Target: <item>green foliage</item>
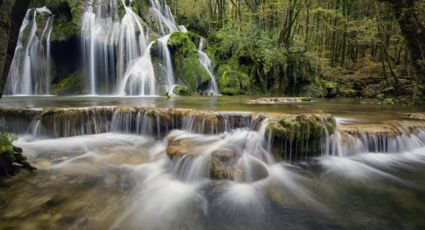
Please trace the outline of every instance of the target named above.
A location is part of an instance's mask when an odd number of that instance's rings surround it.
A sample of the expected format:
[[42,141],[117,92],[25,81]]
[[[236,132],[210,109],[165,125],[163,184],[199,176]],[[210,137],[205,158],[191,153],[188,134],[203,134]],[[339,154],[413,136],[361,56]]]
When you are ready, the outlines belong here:
[[230,68],[230,66],[226,65],[222,65],[219,70],[220,76],[219,81],[218,79],[218,84],[220,91],[223,95],[246,95],[250,92],[248,90],[249,84],[249,78],[246,74],[235,71]]
[[179,96],[191,96],[191,93],[188,87],[184,86],[183,86],[177,85],[179,86],[176,86],[173,90],[174,93]]

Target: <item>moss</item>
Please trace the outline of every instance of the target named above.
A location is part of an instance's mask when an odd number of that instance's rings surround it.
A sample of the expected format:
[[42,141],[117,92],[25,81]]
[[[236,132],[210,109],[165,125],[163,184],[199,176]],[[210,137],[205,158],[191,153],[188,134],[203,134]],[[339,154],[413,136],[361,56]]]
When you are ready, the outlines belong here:
[[325,97],[336,97],[338,94],[339,87],[337,83],[332,81],[324,80],[322,80],[320,81],[325,93]]
[[13,143],[16,139],[16,137],[6,132],[0,131],[0,179],[6,177],[15,175],[17,171],[17,167],[15,167],[15,163],[31,171],[35,169],[26,161],[26,157],[22,156],[22,149],[13,145]]
[[72,37],[78,36],[80,32],[80,29],[82,21],[81,18],[83,14],[85,5],[81,1],[77,0],[33,0],[31,6],[32,7],[39,7],[46,6],[52,13],[54,15],[53,26],[51,37],[51,42],[58,41],[63,41],[68,40]]
[[85,78],[84,78],[81,70],[79,70],[68,77],[64,79],[60,82],[58,84],[54,85],[54,90],[55,94],[60,95],[80,95],[85,93]]
[[[316,156],[321,154],[321,141],[323,136],[326,131],[330,135],[335,132],[336,123],[332,116],[324,115],[282,115],[270,122],[267,129],[272,133],[274,142],[278,142],[282,147],[277,149],[281,157],[286,159],[293,160],[303,159],[307,156],[311,157]],[[290,154],[298,152],[298,156]]]
[[220,76],[220,77],[218,81],[218,86],[220,90],[220,92],[224,95],[244,95],[248,94],[249,90],[248,91],[249,85],[249,79],[248,75],[245,74],[237,71],[232,70],[230,66],[228,65],[221,65],[218,72]]
[[339,95],[343,97],[356,97],[358,95],[358,91],[354,90],[355,89],[345,88],[341,88],[339,91]]
[[173,91],[174,93],[179,96],[190,96],[191,94],[190,90],[185,86],[179,86],[181,85],[177,86],[173,89]]
[[192,93],[201,92],[207,88],[211,80],[211,79],[207,71],[202,65],[199,60],[199,56],[198,51],[195,45],[190,38],[189,33],[176,32],[171,35],[167,45],[169,48],[174,62],[175,74],[188,88]]

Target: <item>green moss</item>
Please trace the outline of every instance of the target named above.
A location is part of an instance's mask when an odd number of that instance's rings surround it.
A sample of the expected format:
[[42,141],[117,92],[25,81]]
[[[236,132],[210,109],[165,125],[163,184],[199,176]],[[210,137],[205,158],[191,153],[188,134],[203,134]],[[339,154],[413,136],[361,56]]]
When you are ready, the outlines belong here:
[[174,93],[179,96],[190,96],[191,94],[190,90],[185,86],[179,86],[181,85],[177,86],[173,89],[173,91]]
[[85,5],[79,0],[33,0],[30,7],[39,7],[46,6],[52,13],[54,15],[53,26],[51,37],[51,41],[63,41],[79,35],[82,21],[81,17],[82,17],[84,10]]
[[17,167],[14,165],[20,165],[25,168],[31,171],[35,169],[26,161],[26,157],[22,155],[22,149],[13,145],[13,143],[16,139],[16,137],[6,132],[0,131],[0,179],[6,177],[15,175],[17,171]]
[[[279,150],[282,157],[287,158],[289,153],[295,152],[299,153],[301,157],[310,156],[315,156],[321,153],[321,141],[324,134],[326,132],[330,135],[335,132],[336,122],[331,116],[323,115],[283,115],[278,117],[278,119],[271,121],[268,126],[268,130],[272,133],[274,141],[281,143],[285,148]],[[296,160],[295,156],[290,156],[291,160]]]
[[81,70],[74,73],[70,76],[66,78],[54,86],[54,90],[55,94],[60,95],[80,95],[85,93],[85,80],[83,76],[82,72]]
[[331,81],[325,80],[320,80],[321,84],[326,94],[325,96],[328,97],[336,97],[338,94],[338,87],[339,87],[337,83]]
[[207,71],[202,65],[199,60],[199,56],[198,51],[195,45],[189,37],[189,33],[176,32],[171,35],[167,45],[168,45],[174,61],[174,67],[175,75],[187,86],[191,93],[197,93],[201,92],[207,88],[211,80],[211,79]]
[[339,91],[339,95],[343,97],[355,97],[359,94],[358,93],[356,90],[348,88],[341,88]]
[[220,77],[218,81],[218,86],[220,90],[220,92],[224,95],[244,95],[248,94],[249,90],[248,91],[249,85],[249,79],[248,75],[245,74],[237,71],[232,70],[230,66],[228,65],[221,65],[218,72],[220,76]]

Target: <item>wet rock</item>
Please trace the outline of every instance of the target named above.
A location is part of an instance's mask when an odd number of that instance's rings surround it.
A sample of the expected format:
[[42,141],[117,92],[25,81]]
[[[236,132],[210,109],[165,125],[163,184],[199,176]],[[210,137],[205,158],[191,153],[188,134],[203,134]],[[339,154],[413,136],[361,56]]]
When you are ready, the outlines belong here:
[[209,158],[210,176],[211,178],[221,180],[227,179],[232,180],[235,178],[235,174],[237,174],[237,170],[235,166],[235,165],[237,158],[237,153],[233,150],[229,148],[225,148],[214,151]]
[[367,124],[345,125],[340,125],[338,128],[338,132],[344,137],[349,135],[357,137],[366,136],[374,136],[384,138],[393,139],[399,136],[404,135],[409,136],[413,134],[416,134],[421,131],[425,130],[425,122],[421,121],[390,121],[380,124]]
[[270,122],[268,123],[267,129],[272,136],[273,145],[274,151],[277,155],[285,160],[293,161],[300,160],[304,160],[309,157],[321,156],[321,148],[322,138],[333,134],[336,127],[336,121],[331,115],[325,114],[302,114],[300,115],[284,115],[269,117]]

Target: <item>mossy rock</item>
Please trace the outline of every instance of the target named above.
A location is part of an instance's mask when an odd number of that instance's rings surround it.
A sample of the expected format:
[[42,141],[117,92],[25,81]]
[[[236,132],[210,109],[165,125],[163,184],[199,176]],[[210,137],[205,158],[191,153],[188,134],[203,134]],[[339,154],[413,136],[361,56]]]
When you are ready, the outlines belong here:
[[58,84],[54,85],[54,90],[55,94],[60,95],[80,95],[85,93],[86,89],[85,82],[85,78],[84,78],[81,70],[72,74],[68,77],[64,79],[60,82]]
[[22,155],[22,149],[13,145],[13,143],[16,139],[16,137],[6,132],[0,131],[0,179],[10,176],[14,176],[17,172],[16,164],[22,167],[31,171],[35,169],[26,161],[26,157]]
[[82,21],[81,17],[82,17],[84,11],[85,3],[79,0],[32,0],[31,5],[32,8],[46,6],[52,13],[54,15],[53,26],[51,37],[51,42],[58,41],[65,41],[80,34],[80,29]]
[[336,124],[335,120],[331,115],[313,114],[307,114],[305,115],[282,115],[271,121],[267,128],[271,133],[273,137],[273,141],[280,144],[274,145],[275,146],[281,145],[278,149],[279,155],[284,159],[293,161],[294,160],[305,160],[306,157],[312,157],[319,156],[321,153],[322,138],[326,132],[329,136],[335,132]]
[[181,80],[184,85],[187,86],[191,93],[199,93],[207,89],[208,85],[210,84],[211,78],[206,69],[202,65],[199,60],[199,56],[198,51],[195,45],[192,41],[190,37],[190,33],[175,32],[171,34],[171,35],[169,40],[167,44],[170,50],[174,63],[174,69],[176,77]]
[[181,96],[191,96],[191,93],[188,87],[184,86],[179,86],[181,85],[174,87],[173,91],[176,95]]
[[319,81],[321,82],[323,88],[325,93],[325,97],[336,97],[338,94],[339,87],[337,83],[332,81],[324,80]]
[[227,65],[221,65],[218,72],[220,76],[220,77],[218,81],[218,85],[220,92],[224,95],[246,95],[249,91],[249,86],[250,82],[249,80],[249,76],[245,74],[231,69],[231,67]]

